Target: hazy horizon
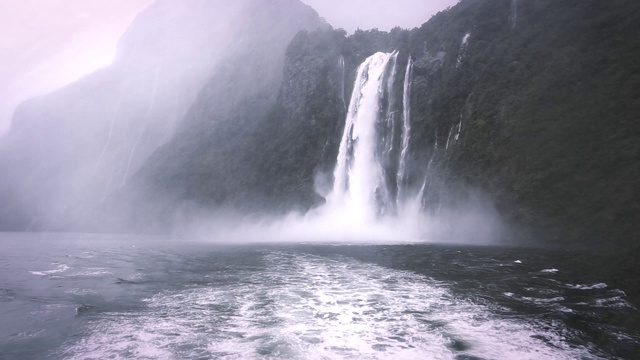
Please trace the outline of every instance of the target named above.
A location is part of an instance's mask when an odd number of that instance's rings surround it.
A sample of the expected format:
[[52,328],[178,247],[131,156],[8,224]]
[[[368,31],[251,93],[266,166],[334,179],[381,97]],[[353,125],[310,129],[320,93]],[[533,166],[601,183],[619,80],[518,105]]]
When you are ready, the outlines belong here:
[[[5,0],[0,5],[0,94],[0,136],[9,130],[15,108],[23,101],[52,92],[86,75],[111,64],[116,54],[117,43],[137,14],[153,3],[153,0],[138,0],[113,2],[106,0],[60,0],[55,3],[43,3],[36,0]],[[388,30],[396,26],[411,28],[426,22],[433,14],[454,4],[459,0],[441,0],[425,2],[418,0],[376,0],[372,1],[358,0],[338,1],[302,0],[312,7],[335,28],[343,28],[350,33],[358,28]]]

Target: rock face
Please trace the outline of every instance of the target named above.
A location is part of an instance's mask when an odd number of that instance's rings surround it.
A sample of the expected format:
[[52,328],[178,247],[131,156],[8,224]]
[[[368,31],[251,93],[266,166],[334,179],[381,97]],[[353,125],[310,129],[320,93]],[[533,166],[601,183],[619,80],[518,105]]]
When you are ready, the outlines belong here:
[[[235,96],[232,87],[247,89],[246,98],[261,102],[260,94],[249,89],[279,82],[279,73],[261,72],[261,68],[280,68],[285,46],[298,31],[324,26],[317,14],[309,7],[295,0],[243,0],[231,2],[204,0],[159,0],[137,17],[119,43],[118,54],[114,64],[49,95],[31,100],[21,105],[14,116],[12,129],[0,142],[0,168],[4,169],[0,183],[0,228],[5,230],[72,229],[90,229],[103,228],[103,219],[96,218],[109,204],[110,196],[126,185],[133,175],[157,148],[174,137],[176,126],[184,117],[200,92],[207,94],[211,87],[201,90],[211,76],[225,85],[219,88],[227,98]],[[270,54],[242,69],[243,83],[226,71],[231,67],[238,66],[251,51]],[[219,104],[231,105],[220,98]],[[184,131],[175,138],[188,136]]]
[[[409,31],[395,29],[390,32],[360,31],[351,36],[335,30],[299,34],[288,47],[283,78],[276,99],[276,76],[254,88],[252,97],[238,96],[236,86],[223,93],[237,95],[221,101],[217,91],[203,92],[184,124],[182,133],[157,153],[138,175],[139,188],[152,183],[145,201],[172,194],[144,213],[166,216],[181,204],[213,205],[255,210],[306,208],[323,201],[313,193],[315,178],[333,168],[344,121],[344,95],[351,92],[357,66],[374,52],[398,50],[398,73],[403,74],[410,55],[414,63],[411,94],[411,132],[408,183],[427,183],[422,203],[427,211],[436,211],[479,196],[490,199],[508,222],[536,230],[538,238],[570,240],[637,239],[639,228],[632,220],[640,205],[639,191],[635,185],[639,172],[640,133],[637,120],[640,83],[636,26],[640,13],[633,1],[521,1],[515,9],[508,0],[465,1],[437,15],[420,28]],[[218,89],[242,77],[243,72],[250,72],[254,59],[248,56],[240,70],[234,67],[208,84],[208,89]],[[203,126],[208,120],[217,119],[214,126]],[[137,224],[150,224],[150,218],[143,218]]]
[[[98,165],[115,156],[115,144],[131,144],[138,140],[113,140],[146,137],[141,121],[110,131],[112,117],[102,120],[100,132],[78,120],[61,127],[66,122],[24,122],[3,142],[3,161],[23,171],[9,171],[14,188],[3,187],[1,197],[11,199],[17,188],[27,215],[42,204],[36,188],[55,194],[67,194],[69,176],[51,177],[51,168],[63,165],[71,168],[67,173],[100,171],[99,195],[110,194],[120,184],[126,184],[104,200],[102,230],[171,231],[175,217],[190,213],[191,209],[230,208],[247,212],[283,212],[293,209],[306,210],[324,201],[316,192],[324,193],[330,187],[348,102],[358,65],[375,52],[397,52],[397,74],[411,73],[410,97],[403,100],[403,80],[394,82],[397,105],[410,101],[410,137],[404,180],[409,187],[424,184],[423,210],[437,212],[478,198],[489,199],[508,223],[534,230],[535,237],[557,242],[614,240],[630,244],[638,238],[640,227],[633,220],[640,209],[640,192],[635,185],[640,174],[640,126],[636,123],[640,108],[640,44],[637,40],[640,9],[632,0],[519,1],[515,7],[510,0],[466,0],[438,14],[417,30],[359,31],[348,37],[342,30],[312,30],[324,27],[314,11],[294,0],[244,1],[237,18],[239,22],[224,50],[204,56],[215,61],[206,69],[210,75],[175,131],[159,131],[158,139],[174,134],[149,156],[162,139],[133,159],[131,170],[110,173],[64,160],[86,145],[79,160]],[[112,68],[41,100],[23,106],[18,118],[41,118],[32,114],[85,113],[110,114],[116,103],[103,105],[102,100],[57,103],[52,97],[69,98],[83,90],[97,97],[106,85],[92,85],[98,77],[111,78]],[[148,102],[138,102],[135,118],[148,118],[163,123],[167,108],[157,109]],[[132,26],[132,35],[123,39],[123,55],[147,43],[147,35]],[[111,94],[132,78],[125,76],[114,82],[105,81]],[[187,50],[174,50],[175,62],[184,67]],[[68,139],[78,142],[96,138],[92,131],[102,135],[101,141],[71,146]],[[59,140],[43,147],[35,140],[52,135]],[[59,154],[50,161],[34,163],[48,153]],[[138,64],[122,55],[116,64]],[[153,104],[171,105],[171,95]],[[163,67],[146,66],[147,75]],[[150,50],[165,45],[150,41]],[[131,154],[131,146],[123,146],[123,154]],[[146,81],[145,89],[152,89],[154,81]],[[191,0],[203,7],[210,2]],[[413,70],[405,71],[411,57]],[[1,218],[11,222],[11,212]],[[16,151],[18,144],[29,151]]]
[[[520,1],[517,7],[517,22],[505,22],[504,18],[516,18],[507,1],[472,2],[467,0],[451,12],[441,14],[420,29],[425,36],[431,54],[423,60],[433,59],[440,50],[447,54],[441,69],[434,72],[427,66],[421,71],[417,69],[415,82],[424,84],[425,91],[414,89],[416,94],[423,94],[414,111],[425,123],[422,139],[433,137],[438,140],[441,175],[446,178],[450,199],[465,190],[456,184],[469,184],[484,190],[508,220],[535,230],[539,237],[559,241],[577,240],[581,242],[608,240],[634,242],[640,233],[640,229],[632,220],[639,209],[640,193],[634,183],[640,173],[636,158],[640,152],[640,128],[637,124],[640,77],[635,75],[640,69],[640,64],[631,60],[640,55],[640,45],[633,39],[639,34],[633,24],[640,19],[640,9],[631,1],[616,1],[605,4],[597,1]],[[461,47],[461,38],[468,41]],[[454,62],[461,57],[459,66]]]

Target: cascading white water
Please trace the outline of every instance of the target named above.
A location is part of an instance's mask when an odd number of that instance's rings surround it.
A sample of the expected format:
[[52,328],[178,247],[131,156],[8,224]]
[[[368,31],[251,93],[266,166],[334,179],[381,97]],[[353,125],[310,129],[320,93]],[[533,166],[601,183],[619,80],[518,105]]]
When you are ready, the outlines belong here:
[[[407,243],[429,241],[467,241],[471,233],[473,239],[494,239],[500,228],[492,212],[484,216],[488,209],[474,203],[467,208],[443,208],[442,187],[444,183],[440,170],[441,159],[446,153],[444,144],[439,145],[436,132],[432,152],[410,140],[417,140],[410,125],[418,123],[412,118],[411,106],[413,71],[418,67],[409,56],[404,71],[397,61],[399,52],[376,53],[365,60],[358,68],[333,173],[333,187],[326,192],[326,187],[318,193],[325,197],[326,203],[303,214],[292,212],[285,218],[269,227],[267,231],[279,240],[335,242],[358,243]],[[446,148],[461,139],[462,116],[460,122],[450,128]],[[256,231],[264,238],[265,229],[248,227],[240,233],[241,238],[256,238],[251,232]],[[316,178],[324,181],[326,173]]]
[[[394,215],[406,216],[408,212],[419,214],[421,199],[422,191],[415,190],[412,197],[409,187],[408,172],[410,151],[409,146],[411,135],[411,83],[413,68],[413,60],[409,57],[405,71],[402,98],[402,109],[399,105],[400,99],[395,90],[398,51],[391,53],[375,53],[359,66],[350,103],[334,172],[334,182],[333,189],[327,197],[327,207],[334,211],[342,212],[355,222],[369,222]],[[396,115],[402,112],[402,120]]]
[[394,93],[394,87],[396,79],[397,67],[397,60],[398,52],[394,51],[391,55],[386,71],[387,75],[385,91],[381,103],[381,111],[385,111],[385,121],[377,127],[378,134],[377,146],[379,162],[383,169],[383,183],[378,188],[377,198],[380,214],[388,214],[393,212],[395,208],[395,198],[397,194],[395,192],[395,175],[397,172],[397,150],[398,146],[397,142],[398,115],[399,111]]
[[454,141],[458,141],[461,133],[462,127],[462,119],[461,119],[458,124],[457,128],[457,132],[454,139],[456,140]]
[[381,102],[385,84],[385,75],[387,67],[394,54],[379,52],[368,58],[358,69],[357,76],[349,107],[334,174],[334,187],[327,200],[329,205],[345,208],[353,218],[362,221],[375,218],[379,209],[377,199],[384,183],[383,170],[376,153],[377,141],[376,123],[379,122]]
[[357,241],[386,241],[391,238],[400,241],[419,241],[433,222],[422,211],[422,197],[427,182],[416,183],[409,172],[411,152],[409,144],[411,136],[411,93],[413,60],[409,58],[403,79],[397,62],[398,52],[377,53],[369,57],[358,67],[357,74],[348,108],[333,175],[334,182],[332,188],[325,197],[326,204],[305,214],[303,222],[298,222],[294,213],[280,225],[289,233],[301,233],[326,239]]
[[413,60],[409,57],[406,69],[403,90],[403,122],[402,141],[397,178],[397,187],[398,189],[397,204],[400,208],[401,202],[405,200],[405,196],[407,181],[407,167],[409,151],[409,143],[411,132],[411,114],[410,110],[411,106],[410,102],[411,94],[413,64]]
[[342,101],[344,109],[346,110],[345,88],[345,65],[344,56],[340,55],[338,62],[339,69],[340,73],[340,97]]
[[466,33],[462,39],[460,47],[459,53],[456,64],[456,69],[460,66],[465,55],[466,50],[471,33]]
[[382,145],[384,150],[384,159],[385,163],[388,163],[393,155],[396,125],[396,112],[393,106],[394,100],[391,94],[393,94],[393,86],[395,82],[397,59],[398,52],[392,52],[388,67],[390,68],[388,80],[386,82],[386,95],[389,96],[386,106],[385,128],[380,130],[380,137],[383,143]]

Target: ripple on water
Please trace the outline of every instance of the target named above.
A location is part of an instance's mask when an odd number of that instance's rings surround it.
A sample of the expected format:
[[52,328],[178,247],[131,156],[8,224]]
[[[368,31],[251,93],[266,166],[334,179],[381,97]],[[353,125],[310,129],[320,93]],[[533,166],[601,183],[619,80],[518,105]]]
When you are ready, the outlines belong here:
[[220,285],[162,292],[145,300],[147,308],[139,313],[111,313],[95,314],[89,325],[89,334],[81,340],[68,345],[64,350],[64,357],[72,359],[99,358],[229,358],[266,358],[331,359],[335,358],[404,359],[424,358],[435,359],[554,359],[597,358],[590,348],[569,344],[570,332],[560,324],[537,322],[533,319],[499,317],[490,305],[476,303],[453,296],[446,284],[421,275],[358,262],[348,258],[333,259],[301,254],[271,251],[263,253],[268,271],[237,273],[247,281]]
[[55,276],[59,278],[61,276],[56,274],[64,273],[71,268],[67,265],[62,263],[52,263],[52,265],[56,266],[56,268],[51,270],[41,271],[28,271],[33,275],[40,276],[51,277]]
[[596,283],[591,285],[579,284],[576,285],[572,284],[567,284],[566,286],[571,289],[582,290],[604,289],[608,287],[607,284],[603,283]]

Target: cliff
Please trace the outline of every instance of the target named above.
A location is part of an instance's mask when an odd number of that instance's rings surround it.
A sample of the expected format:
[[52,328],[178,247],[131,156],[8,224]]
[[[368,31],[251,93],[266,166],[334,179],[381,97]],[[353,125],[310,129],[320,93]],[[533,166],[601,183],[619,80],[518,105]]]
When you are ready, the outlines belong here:
[[[170,232],[181,219],[201,210],[223,209],[251,213],[282,214],[295,209],[305,211],[323,203],[332,177],[357,67],[373,53],[399,51],[395,59],[397,79],[390,82],[386,110],[397,111],[408,102],[411,129],[406,172],[401,180],[414,189],[425,187],[420,200],[424,211],[434,214],[478,201],[497,211],[512,230],[509,239],[530,238],[556,244],[636,244],[640,230],[633,217],[640,209],[640,194],[635,184],[640,172],[640,127],[636,120],[640,110],[640,78],[639,7],[631,0],[598,1],[594,0],[464,0],[414,30],[358,31],[349,37],[343,30],[328,29],[313,10],[295,0],[243,1],[220,16],[230,22],[210,27],[184,21],[195,8],[208,25],[207,1],[194,1],[177,11],[161,0],[152,12],[143,14],[122,41],[121,55],[113,66],[49,96],[24,105],[17,115],[15,128],[2,144],[0,158],[6,171],[0,195],[4,201],[3,228],[25,228],[32,222],[44,228],[69,226],[69,193],[74,210],[88,214],[82,223],[91,230]],[[188,72],[189,86],[175,87],[164,81],[177,69]],[[180,33],[165,29],[180,25],[198,33],[191,47],[182,43]],[[410,97],[403,99],[403,77],[411,60]],[[156,30],[151,24],[162,13],[171,14]],[[84,186],[92,190],[77,196],[73,193]],[[207,65],[191,67],[195,58]],[[122,90],[137,83],[135,92]],[[155,53],[164,54],[159,64]],[[88,97],[77,101],[80,92]]]
[[[171,200],[150,207],[166,215],[181,204],[279,212],[294,208],[307,209],[324,201],[314,191],[317,180],[331,181],[329,170],[333,168],[345,114],[344,94],[350,94],[358,65],[374,52],[399,50],[397,71],[403,74],[409,56],[414,62],[411,103],[410,182],[416,185],[428,178],[423,204],[429,212],[480,197],[491,202],[509,225],[549,241],[565,243],[573,240],[590,242],[611,241],[634,243],[639,227],[632,221],[640,203],[635,181],[638,176],[639,129],[635,120],[639,111],[638,47],[636,22],[640,19],[640,13],[633,1],[547,1],[467,0],[435,16],[417,30],[358,31],[350,37],[338,30],[299,33],[288,47],[282,81],[276,76],[254,88],[250,101],[234,88],[225,94],[237,94],[217,104],[217,91],[203,92],[184,124],[183,135],[172,140],[173,150],[161,149],[138,175],[139,184],[153,184],[149,199],[170,193]],[[243,81],[242,72],[252,72],[253,57],[247,57],[241,69],[231,68],[226,77],[214,78],[216,90]],[[215,126],[203,127],[204,120],[216,118]]]

